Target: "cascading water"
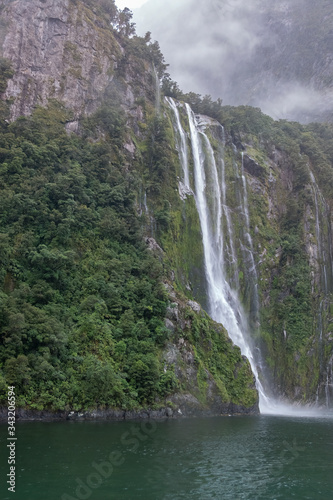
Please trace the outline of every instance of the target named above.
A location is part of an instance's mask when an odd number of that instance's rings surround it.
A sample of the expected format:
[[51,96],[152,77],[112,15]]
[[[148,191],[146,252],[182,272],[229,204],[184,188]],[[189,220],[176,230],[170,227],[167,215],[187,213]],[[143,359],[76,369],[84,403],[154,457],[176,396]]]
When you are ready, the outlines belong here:
[[222,146],[219,153],[219,160],[221,168],[221,185],[222,203],[222,207],[225,218],[229,244],[229,266],[231,269],[231,278],[235,285],[237,290],[239,289],[239,280],[238,273],[237,258],[232,221],[230,213],[230,209],[227,204],[226,187],[226,175],[225,170],[224,149],[225,143],[224,130],[222,126]]
[[[318,252],[318,256],[321,269],[322,287],[326,296],[333,291],[333,265],[332,244],[330,230],[330,225],[326,227],[326,231],[322,230],[322,214],[325,214],[325,220],[328,221],[328,216],[329,210],[322,194],[315,180],[314,174],[310,170],[310,175],[315,204],[315,220],[316,236]],[[324,236],[325,231],[327,233],[326,242]]]
[[258,285],[258,279],[253,250],[253,244],[250,232],[250,222],[248,202],[247,184],[244,169],[244,154],[242,151],[241,155],[242,159],[241,168],[242,192],[243,192],[242,201],[242,212],[245,220],[244,229],[244,234],[242,248],[244,262],[246,265],[246,270],[247,278],[251,288],[250,293],[250,311],[253,325],[257,329],[259,322],[259,308]]
[[326,403],[326,407],[329,408],[332,406],[333,393],[332,388],[333,390],[333,356],[332,356],[329,361],[327,368],[327,376],[325,388]]
[[155,66],[153,66],[153,69],[155,81],[155,107],[157,115],[160,115],[161,97],[161,93],[160,82]]
[[[247,194],[247,188],[243,162],[240,170],[236,161],[232,164],[237,188],[237,208],[231,209],[227,204],[227,189],[223,147],[224,149],[223,128],[218,151],[216,155],[206,132],[206,127],[212,124],[200,115],[195,116],[189,105],[185,103],[185,108],[190,132],[187,137],[181,123],[179,109],[184,108],[182,104],[176,104],[172,98],[165,98],[173,114],[172,119],[183,177],[182,182],[194,196],[200,222],[203,243],[208,311],[214,320],[223,324],[234,343],[240,347],[242,354],[248,358],[255,377],[259,396],[259,405],[261,413],[308,416],[317,416],[317,410],[295,407],[279,401],[274,401],[268,396],[259,376],[258,367],[262,369],[261,351],[252,344],[248,319],[238,296],[238,284],[230,272],[228,277],[227,268],[232,269],[233,264],[234,276],[238,276],[239,272],[234,233],[233,216],[240,218],[243,225],[243,233],[239,242],[242,247],[244,264],[248,269],[253,285],[250,291],[256,312],[256,317],[259,318],[259,304],[257,286],[257,273],[253,253],[253,245],[250,233],[250,223]],[[193,177],[189,169],[189,147],[191,147],[193,162]]]
[[214,320],[223,324],[234,343],[240,347],[242,354],[248,358],[253,372],[256,378],[256,382],[259,395],[260,409],[262,410],[269,404],[269,400],[260,381],[255,361],[250,347],[248,326],[246,321],[246,317],[237,294],[227,282],[225,274],[222,223],[222,203],[223,195],[220,188],[218,172],[213,150],[209,140],[204,130],[205,125],[199,123],[189,105],[185,104],[186,108],[190,130],[191,143],[194,168],[194,194],[200,222],[203,242],[205,271],[207,283],[207,290],[209,313]]
[[176,146],[180,157],[181,165],[183,169],[183,177],[182,182],[185,188],[190,189],[189,168],[188,161],[188,157],[187,140],[186,135],[181,124],[178,108],[173,99],[169,97],[165,97],[166,101],[172,109],[174,118],[174,126],[176,134]]
[[145,213],[148,214],[149,212],[147,204],[147,196],[146,191],[145,189],[143,203]]
[[145,228],[148,235],[153,237],[156,232],[156,223],[155,219],[150,212],[147,202],[147,193],[145,189],[142,202],[140,204],[141,208],[141,212],[140,215],[145,215],[146,221],[146,226]]
[[[324,385],[325,406],[329,408],[331,404],[333,389],[333,380],[332,371],[333,355],[329,360],[326,367],[322,365],[324,357],[323,320],[324,313],[329,308],[330,298],[330,294],[333,290],[332,257],[332,249],[330,224],[326,227],[326,231],[323,230],[322,215],[328,213],[328,208],[311,170],[310,175],[315,204],[315,227],[317,247],[317,259],[320,270],[321,282],[321,287],[324,293],[324,296],[319,305],[317,325],[319,336],[319,352],[320,374],[324,377],[319,382],[317,390],[317,402],[319,402],[320,387]],[[324,234],[328,234],[327,241],[325,241]],[[327,215],[324,219],[328,221]]]

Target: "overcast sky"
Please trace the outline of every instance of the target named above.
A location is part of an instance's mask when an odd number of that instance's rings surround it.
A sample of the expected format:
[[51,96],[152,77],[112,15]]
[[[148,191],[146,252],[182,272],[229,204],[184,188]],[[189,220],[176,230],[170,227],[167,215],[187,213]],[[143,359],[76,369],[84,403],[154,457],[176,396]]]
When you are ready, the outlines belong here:
[[116,0],[116,2],[115,2],[118,8],[123,9],[126,7],[127,7],[132,10],[141,6],[148,1],[146,0]]
[[[152,35],[152,40],[157,40],[169,66],[168,71],[184,92],[193,91],[202,95],[209,94],[215,99],[220,96],[225,104],[258,106],[266,113],[276,118],[287,118],[298,119],[298,112],[311,112],[323,105],[321,94],[305,82],[287,74],[284,69],[288,64],[293,66],[294,62],[288,62],[289,47],[280,48],[284,41],[284,29],[287,38],[293,31],[289,15],[295,4],[310,3],[306,0],[231,0],[115,0],[119,8],[129,7],[132,11],[137,33],[142,36],[149,30]],[[277,54],[282,54],[277,71],[274,65]],[[280,31],[274,30],[277,25]]]
[[138,34],[143,35],[147,31],[151,31],[153,40],[157,40],[160,44],[162,52],[170,66],[169,70],[171,77],[177,81],[182,89],[186,91],[193,91],[203,94],[207,93],[211,94],[216,98],[226,93],[226,82],[243,59],[248,60],[259,41],[258,30],[259,25],[256,7],[259,0],[209,0],[202,1],[198,0],[147,0],[143,6],[133,12]]

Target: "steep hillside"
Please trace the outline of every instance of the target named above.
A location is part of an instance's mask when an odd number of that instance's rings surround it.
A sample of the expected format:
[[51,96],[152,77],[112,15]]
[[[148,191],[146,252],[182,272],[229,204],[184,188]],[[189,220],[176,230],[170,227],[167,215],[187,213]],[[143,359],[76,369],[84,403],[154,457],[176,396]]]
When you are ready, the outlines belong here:
[[[135,35],[130,12],[117,10],[112,2],[68,0],[2,2],[3,50],[0,87],[2,93],[0,142],[1,184],[0,278],[2,283],[0,326],[1,386],[16,384],[21,407],[66,412],[112,408],[113,416],[136,415],[143,410],[151,415],[245,413],[259,411],[253,373],[268,395],[331,406],[333,401],[332,274],[333,129],[331,125],[301,125],[284,121],[276,122],[253,107],[223,107],[219,101],[181,92],[165,73],[166,65],[157,43]],[[231,340],[246,332],[251,366]]]
[[[218,122],[202,115],[196,116],[200,138],[207,137],[214,151],[214,160],[203,142],[201,153],[205,169],[205,179],[211,223],[215,225],[221,216],[223,244],[221,248],[222,262],[232,295],[238,292],[249,320],[253,359],[268,394],[283,395],[292,401],[315,401],[332,405],[332,295],[333,289],[332,256],[332,192],[333,181],[332,158],[332,127],[321,125],[302,126],[296,123],[275,122],[256,109],[248,107],[220,108],[216,105],[215,110],[224,126],[223,130]],[[197,242],[200,238],[199,220],[193,216],[193,191],[198,198],[194,143],[196,139],[188,122],[188,114],[182,104],[177,103],[180,120],[177,125],[171,108],[169,112],[175,131],[175,139],[180,155],[180,163],[184,164],[179,132],[180,124],[187,133],[187,152],[190,172],[186,175],[181,171],[179,190],[184,205],[171,208],[171,226],[167,237],[162,235],[163,246],[171,258],[181,287],[188,288],[189,282],[195,295],[213,316],[215,314],[209,301],[209,282],[203,248]],[[222,201],[222,214],[216,207],[215,190]],[[214,185],[219,178],[220,194]],[[227,318],[220,320],[227,324]]]
[[[9,2],[2,12],[6,31],[4,45],[8,59],[2,59],[1,200],[1,387],[4,398],[6,384],[16,384],[19,406],[40,410],[79,411],[100,408],[116,408],[129,416],[143,408],[159,415],[171,415],[179,408],[179,414],[198,412],[224,413],[257,411],[257,395],[250,367],[220,325],[216,325],[197,304],[174,290],[163,252],[152,237],[150,226],[156,227],[160,236],[168,222],[165,204],[176,197],[176,154],[166,140],[171,135],[156,107],[158,73],[163,71],[164,63],[157,44],[138,37],[127,37],[132,30],[129,14],[114,11],[112,21],[116,28],[105,22],[108,14],[102,1],[94,14],[88,2]],[[95,46],[94,59],[105,58],[100,70],[100,90],[94,94],[95,77],[87,79],[92,63],[90,45]],[[145,191],[155,210],[151,216],[146,213]],[[50,92],[52,78],[63,83]],[[87,74],[74,73],[79,67],[86,68]],[[39,68],[32,65],[35,58],[41,61]],[[61,33],[55,34],[55,26],[61,26]],[[11,23],[17,14],[22,21]]]

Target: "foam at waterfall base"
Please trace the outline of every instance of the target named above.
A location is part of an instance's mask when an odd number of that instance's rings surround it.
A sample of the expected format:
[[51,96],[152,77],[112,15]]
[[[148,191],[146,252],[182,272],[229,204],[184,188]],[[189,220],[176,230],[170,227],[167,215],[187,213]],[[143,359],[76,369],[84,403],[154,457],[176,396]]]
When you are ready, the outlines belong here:
[[259,407],[261,414],[266,415],[285,416],[292,417],[333,418],[333,408],[330,409],[326,407],[322,406],[307,405],[293,404],[288,403],[278,400],[270,400],[264,403],[261,402]]

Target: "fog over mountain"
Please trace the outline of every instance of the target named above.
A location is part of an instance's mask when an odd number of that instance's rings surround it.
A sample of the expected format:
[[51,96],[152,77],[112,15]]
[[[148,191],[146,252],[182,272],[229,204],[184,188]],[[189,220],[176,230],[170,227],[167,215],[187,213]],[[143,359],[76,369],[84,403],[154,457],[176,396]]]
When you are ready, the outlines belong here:
[[168,63],[171,76],[184,91],[193,91],[203,94],[211,94],[214,98],[221,97],[225,104],[247,104],[261,107],[264,112],[276,118],[296,119],[305,122],[313,120],[333,120],[333,3],[329,0],[296,0],[267,2],[263,0],[252,0],[250,4],[245,0],[207,0],[199,2],[194,0],[170,0],[167,4],[161,0],[150,0],[133,13],[139,35],[151,30],[153,40],[158,40]]

